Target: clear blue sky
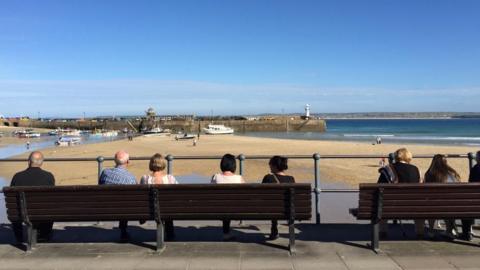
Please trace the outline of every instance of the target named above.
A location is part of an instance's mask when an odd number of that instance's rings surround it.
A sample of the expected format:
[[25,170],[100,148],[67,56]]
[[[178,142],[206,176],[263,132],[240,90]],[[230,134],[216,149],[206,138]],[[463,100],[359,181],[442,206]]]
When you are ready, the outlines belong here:
[[474,0],[331,1],[229,0],[156,1],[82,0],[38,1],[0,1],[0,114],[9,115],[73,116],[107,114],[141,114],[148,107],[153,107],[160,113],[213,114],[249,114],[269,112],[301,112],[305,103],[312,104],[312,112],[419,111],[479,111],[480,91],[480,1]]

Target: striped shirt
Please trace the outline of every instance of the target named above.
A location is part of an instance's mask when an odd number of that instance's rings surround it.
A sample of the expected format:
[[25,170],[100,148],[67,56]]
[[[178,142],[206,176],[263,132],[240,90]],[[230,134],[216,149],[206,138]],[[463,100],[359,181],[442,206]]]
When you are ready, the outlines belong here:
[[101,185],[108,184],[120,185],[137,184],[136,181],[135,176],[129,172],[123,167],[116,167],[114,168],[106,169],[102,171],[99,181],[100,186]]

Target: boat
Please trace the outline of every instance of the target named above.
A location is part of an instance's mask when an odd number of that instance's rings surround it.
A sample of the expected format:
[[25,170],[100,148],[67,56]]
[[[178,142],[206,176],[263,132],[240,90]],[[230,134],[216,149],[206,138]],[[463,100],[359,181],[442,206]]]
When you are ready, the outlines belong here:
[[81,137],[77,136],[63,136],[61,137],[54,143],[58,146],[70,146],[80,144],[81,140]]
[[182,133],[180,134],[179,134],[175,136],[175,140],[182,140],[195,139],[196,137],[196,135],[192,134]]
[[94,132],[90,134],[90,136],[103,137],[114,137],[118,136],[118,131],[112,130],[95,130]]
[[20,138],[37,138],[41,136],[41,134],[37,132],[34,132],[33,129],[27,129],[23,130],[19,130],[13,132],[14,135],[19,137]]
[[218,125],[210,124],[209,123],[208,128],[203,128],[203,130],[206,134],[213,135],[232,134],[234,133],[234,130],[232,128],[224,126],[225,125]]
[[50,131],[49,130],[48,135],[53,136],[57,136],[59,134],[58,130],[52,130],[54,131]]
[[146,130],[142,132],[146,137],[157,136],[169,136],[171,135],[170,130],[166,129],[162,129],[158,127],[156,127],[149,130]]

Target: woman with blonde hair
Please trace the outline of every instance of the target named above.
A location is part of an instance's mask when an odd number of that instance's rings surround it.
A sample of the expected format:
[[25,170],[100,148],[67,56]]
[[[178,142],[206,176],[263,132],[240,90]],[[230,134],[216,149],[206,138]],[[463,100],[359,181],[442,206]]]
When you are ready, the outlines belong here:
[[[167,162],[164,157],[160,154],[156,152],[151,158],[149,162],[149,167],[150,173],[142,176],[140,180],[140,184],[178,184],[174,176],[169,174],[166,172]],[[165,220],[164,222],[165,226],[166,240],[170,240],[175,238],[174,225],[172,220]]]
[[140,184],[176,184],[178,183],[173,175],[167,174],[166,170],[167,162],[161,154],[157,153],[151,157],[149,164],[149,170],[152,172],[149,174],[143,175],[140,180]]
[[[390,165],[391,172],[386,174],[381,173],[378,183],[420,183],[420,173],[417,167],[411,164],[413,157],[412,153],[408,149],[404,148],[401,148],[395,151],[394,156],[395,161],[394,164]],[[425,220],[415,220],[415,227],[417,238],[424,238],[424,230]],[[386,237],[387,222],[382,222],[380,230],[380,234],[382,238]]]
[[[452,183],[460,181],[460,177],[458,173],[451,167],[447,163],[446,156],[438,154],[433,157],[431,164],[424,177],[425,183]],[[448,237],[453,238],[457,235],[455,223],[455,220],[449,219],[445,220],[446,228],[446,233]],[[429,220],[429,230],[430,228],[429,236],[432,237],[434,236],[433,231],[436,226],[436,220]]]

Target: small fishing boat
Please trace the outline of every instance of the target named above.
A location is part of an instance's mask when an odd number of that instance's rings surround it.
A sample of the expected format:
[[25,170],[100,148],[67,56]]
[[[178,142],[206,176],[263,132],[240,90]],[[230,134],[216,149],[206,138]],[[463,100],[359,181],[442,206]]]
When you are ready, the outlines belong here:
[[81,137],[77,136],[63,136],[61,137],[54,143],[58,146],[70,146],[80,144],[81,140]]
[[19,130],[13,132],[14,135],[20,138],[37,138],[41,136],[41,134],[37,132],[33,132],[35,131],[32,129],[27,129],[23,130]]
[[182,133],[184,134],[179,134],[175,136],[175,139],[178,140],[187,140],[196,138],[196,135],[192,134]]
[[160,127],[156,127],[149,130],[146,130],[142,132],[146,137],[157,136],[169,136],[171,135],[170,130],[164,129],[158,128]]
[[203,129],[206,134],[213,135],[234,134],[234,130],[232,128],[224,126],[225,125],[218,125],[210,124],[209,123],[208,128],[203,128]]

